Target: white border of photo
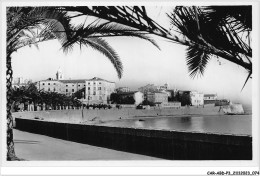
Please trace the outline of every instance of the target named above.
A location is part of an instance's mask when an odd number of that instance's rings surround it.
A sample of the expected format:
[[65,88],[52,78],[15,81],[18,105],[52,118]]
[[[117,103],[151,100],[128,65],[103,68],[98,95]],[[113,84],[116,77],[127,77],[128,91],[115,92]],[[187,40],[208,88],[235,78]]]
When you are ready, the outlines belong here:
[[[1,175],[207,175],[207,171],[231,171],[259,171],[259,89],[260,91],[259,82],[259,30],[259,1],[186,1],[143,1],[105,1],[101,2],[87,1],[24,1],[15,1],[1,0],[1,7],[1,69],[1,105],[0,107],[1,113]],[[208,161],[154,161],[73,161],[6,161],[6,94],[5,78],[6,70],[5,53],[6,49],[5,44],[6,38],[5,34],[6,30],[6,23],[5,10],[6,6],[44,6],[49,5],[53,6],[70,5],[83,5],[85,6],[92,5],[156,5],[163,5],[169,6],[180,5],[249,5],[253,5],[253,33],[252,37],[253,41],[253,79],[252,89],[253,103],[252,133],[253,135],[253,161],[216,161],[212,160]]]

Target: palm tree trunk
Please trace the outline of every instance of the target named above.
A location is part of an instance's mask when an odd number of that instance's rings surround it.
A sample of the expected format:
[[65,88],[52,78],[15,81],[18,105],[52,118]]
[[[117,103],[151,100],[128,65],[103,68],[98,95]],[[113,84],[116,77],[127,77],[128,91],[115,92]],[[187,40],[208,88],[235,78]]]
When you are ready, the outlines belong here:
[[11,64],[11,54],[7,54],[6,67],[7,65],[6,79],[7,97],[7,159],[8,161],[15,160],[17,159],[15,154],[13,136],[13,119],[11,111],[12,104],[11,95],[12,82],[13,76],[13,72]]

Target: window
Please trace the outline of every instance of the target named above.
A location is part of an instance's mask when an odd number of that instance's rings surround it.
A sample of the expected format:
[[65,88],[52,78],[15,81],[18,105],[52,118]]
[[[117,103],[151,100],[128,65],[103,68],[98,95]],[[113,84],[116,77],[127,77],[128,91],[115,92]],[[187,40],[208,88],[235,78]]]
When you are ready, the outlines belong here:
[[95,90],[96,90],[96,87],[92,88]]
[[47,84],[50,85],[50,83]]
[[53,85],[56,85],[56,83],[53,83]]
[[88,90],[90,90],[90,87],[88,87]]
[[77,86],[80,87],[80,85]]
[[42,83],[42,85],[45,85],[45,83]]
[[98,90],[101,90],[101,87],[98,87]]
[[72,85],[73,87],[75,86],[73,85]]
[[72,89],[72,92],[74,92],[74,89]]
[[92,83],[95,85],[96,85],[96,82]]
[[101,82],[98,83],[101,84]]
[[66,92],[68,92],[68,89],[66,89]]
[[48,88],[48,91],[50,91],[50,88]]
[[88,82],[88,85],[90,85],[90,82]]
[[68,85],[65,86],[68,87]]
[[56,91],[55,87],[54,90],[53,88],[54,92]]
[[99,100],[102,100],[102,96],[99,96]]
[[96,95],[96,91],[95,92],[94,90],[93,95]]
[[85,84],[84,87],[86,86]]

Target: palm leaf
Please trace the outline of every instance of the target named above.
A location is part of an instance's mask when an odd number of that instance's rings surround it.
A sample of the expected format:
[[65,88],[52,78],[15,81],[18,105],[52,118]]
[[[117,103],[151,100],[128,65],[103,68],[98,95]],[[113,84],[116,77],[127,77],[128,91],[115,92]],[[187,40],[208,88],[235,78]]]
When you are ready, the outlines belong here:
[[189,47],[187,50],[186,61],[187,61],[188,69],[190,73],[190,75],[193,79],[196,75],[203,75],[208,62],[210,59],[210,54],[198,49],[193,47]]
[[104,39],[100,38],[88,38],[86,39],[82,39],[82,43],[93,48],[93,49],[97,50],[103,54],[110,60],[117,72],[119,78],[121,78],[122,77],[123,67],[122,63],[118,55],[115,51]]
[[160,48],[156,42],[150,37],[145,33],[127,26],[120,25],[113,23],[105,23],[101,24],[90,24],[86,26],[81,25],[74,27],[73,31],[75,31],[72,36],[64,45],[66,47],[75,43],[81,38],[103,37],[122,36],[133,37],[139,38],[150,42],[151,43],[159,49],[161,49]]

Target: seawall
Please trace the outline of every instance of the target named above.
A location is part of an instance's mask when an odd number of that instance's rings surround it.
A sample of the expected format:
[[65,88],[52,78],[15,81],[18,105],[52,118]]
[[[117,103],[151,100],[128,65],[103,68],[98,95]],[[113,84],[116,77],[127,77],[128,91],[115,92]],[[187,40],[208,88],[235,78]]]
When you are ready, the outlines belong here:
[[89,125],[53,122],[29,119],[16,118],[16,128],[21,130],[53,137],[102,147],[141,154],[175,160],[252,160],[252,136],[247,136],[224,135],[205,133],[186,132],[178,131],[157,130],[145,129],[140,129],[121,127],[112,127],[93,125]]
[[145,110],[147,109],[139,110],[130,108],[116,109],[106,109],[108,110],[100,109],[94,109],[96,110],[91,109],[87,110],[88,109],[80,110],[61,110],[39,111],[35,111],[17,112],[13,113],[13,118],[18,118],[35,119],[33,118],[43,119],[48,121],[65,122],[73,122],[78,123],[83,122],[90,121],[95,118],[104,121],[116,120],[121,119],[126,119],[138,117],[146,117],[169,116],[193,115],[224,115],[223,111],[219,111],[220,107],[204,107],[206,108],[201,107],[197,108],[198,107],[191,107],[189,108],[167,109],[155,109]]

